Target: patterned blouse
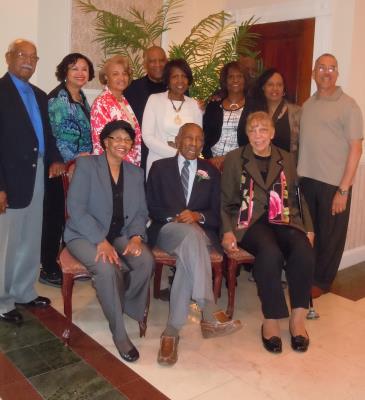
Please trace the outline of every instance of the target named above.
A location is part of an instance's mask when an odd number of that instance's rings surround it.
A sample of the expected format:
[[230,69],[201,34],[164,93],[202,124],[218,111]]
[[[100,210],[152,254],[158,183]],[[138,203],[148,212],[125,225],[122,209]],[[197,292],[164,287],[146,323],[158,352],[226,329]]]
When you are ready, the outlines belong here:
[[90,107],[83,92],[81,90],[82,104],[73,100],[65,85],[62,83],[48,94],[48,111],[53,134],[56,139],[56,144],[63,158],[64,162],[70,161],[76,158],[79,153],[84,152],[92,152],[92,145],[90,131]]
[[140,166],[141,154],[141,131],[140,126],[133,111],[125,97],[123,96],[120,104],[108,87],[106,87],[102,94],[97,97],[94,102],[91,109],[91,128],[93,148],[93,153],[99,155],[103,153],[103,150],[100,144],[99,136],[104,126],[109,122],[113,120],[124,120],[131,124],[135,131],[135,138],[134,145],[125,158],[125,160],[135,165]]

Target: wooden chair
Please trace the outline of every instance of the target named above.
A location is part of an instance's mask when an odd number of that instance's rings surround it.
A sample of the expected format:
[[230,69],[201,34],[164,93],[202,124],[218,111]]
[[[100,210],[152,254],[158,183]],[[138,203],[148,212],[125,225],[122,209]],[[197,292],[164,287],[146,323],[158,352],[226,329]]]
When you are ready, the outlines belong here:
[[254,260],[255,260],[254,256],[249,253],[241,248],[239,248],[239,251],[230,255],[226,254],[227,276],[228,298],[228,303],[226,312],[228,316],[232,318],[233,316],[235,300],[236,283],[237,269],[240,264],[253,264]]
[[[171,267],[176,267],[176,257],[172,256],[158,247],[154,247],[152,251],[155,258],[155,264],[154,287],[153,294],[156,299],[160,298],[160,291],[162,270],[164,265]],[[217,300],[220,296],[223,274],[223,255],[219,253],[213,248],[210,252],[211,262],[213,273],[213,290],[215,302],[217,302]]]

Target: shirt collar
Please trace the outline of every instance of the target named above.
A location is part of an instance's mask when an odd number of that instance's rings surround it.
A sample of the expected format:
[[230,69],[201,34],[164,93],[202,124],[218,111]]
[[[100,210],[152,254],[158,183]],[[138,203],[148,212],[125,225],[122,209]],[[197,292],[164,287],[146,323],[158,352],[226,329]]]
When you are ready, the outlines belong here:
[[336,101],[342,96],[343,92],[341,87],[340,86],[336,86],[336,88],[332,95],[328,96],[319,96],[318,92],[317,90],[314,94],[315,99],[317,100],[332,101]]
[[[186,160],[179,152],[178,157],[178,161],[179,169],[181,170],[182,166],[183,168],[184,162]],[[197,164],[197,159],[193,159],[195,160],[187,160],[190,161],[190,167],[192,167],[196,168]]]
[[9,74],[11,78],[17,89],[22,91],[23,92],[28,92],[30,89],[31,91],[31,86],[29,83],[22,80],[13,74],[9,72]]

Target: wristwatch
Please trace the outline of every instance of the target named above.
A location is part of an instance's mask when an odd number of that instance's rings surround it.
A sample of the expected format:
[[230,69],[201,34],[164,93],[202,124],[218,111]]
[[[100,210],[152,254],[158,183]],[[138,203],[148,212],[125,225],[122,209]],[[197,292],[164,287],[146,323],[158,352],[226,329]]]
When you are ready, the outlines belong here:
[[341,189],[340,186],[337,190],[339,194],[343,196],[348,194],[349,192],[349,190],[347,190]]

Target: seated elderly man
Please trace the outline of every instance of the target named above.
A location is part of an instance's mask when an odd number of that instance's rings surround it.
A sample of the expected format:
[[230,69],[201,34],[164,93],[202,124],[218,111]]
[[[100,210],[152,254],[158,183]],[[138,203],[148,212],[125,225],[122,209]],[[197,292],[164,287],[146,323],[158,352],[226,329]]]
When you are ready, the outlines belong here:
[[226,335],[242,328],[239,320],[230,320],[224,312],[218,309],[214,301],[212,286],[212,272],[209,251],[210,244],[220,248],[217,235],[220,221],[220,176],[218,171],[205,161],[197,159],[203,147],[203,130],[195,123],[187,123],[181,127],[176,139],[178,154],[174,157],[159,160],[154,162],[150,171],[147,183],[147,201],[152,223],[149,229],[150,244],[156,244],[165,251],[177,257],[176,272],[171,290],[169,315],[166,329],[162,333],[157,363],[164,365],[174,365],[177,360],[177,348],[179,340],[179,332],[188,316],[190,299],[196,301],[202,311],[201,330],[204,338]]

